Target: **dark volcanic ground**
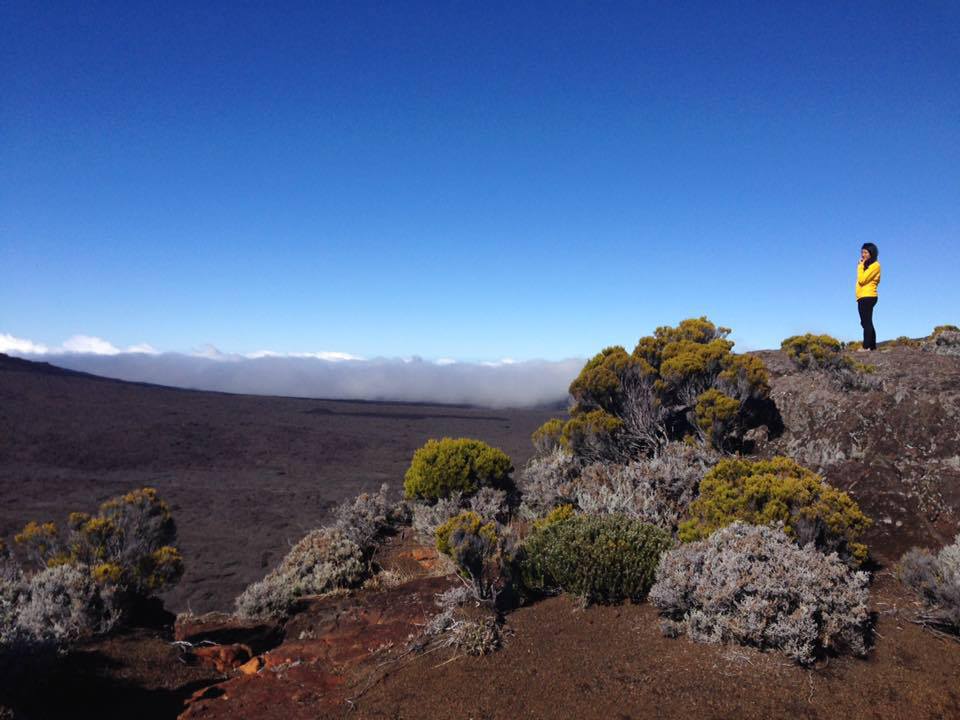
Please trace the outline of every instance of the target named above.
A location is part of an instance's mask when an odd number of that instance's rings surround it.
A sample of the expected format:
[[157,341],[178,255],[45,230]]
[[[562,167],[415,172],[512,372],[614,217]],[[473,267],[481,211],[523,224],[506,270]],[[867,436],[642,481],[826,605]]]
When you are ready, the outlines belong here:
[[398,496],[413,452],[431,437],[476,437],[506,451],[519,469],[531,454],[530,433],[559,409],[520,409],[494,410],[457,406],[317,400],[235,395],[183,390],[109,380],[0,355],[0,537],[11,538],[29,519],[63,521],[71,510],[93,511],[102,500],[137,487],[154,486],[173,508],[187,570],[181,583],[163,599],[171,611],[231,610],[233,598],[249,583],[262,577],[305,532],[319,526],[332,505],[387,482]]

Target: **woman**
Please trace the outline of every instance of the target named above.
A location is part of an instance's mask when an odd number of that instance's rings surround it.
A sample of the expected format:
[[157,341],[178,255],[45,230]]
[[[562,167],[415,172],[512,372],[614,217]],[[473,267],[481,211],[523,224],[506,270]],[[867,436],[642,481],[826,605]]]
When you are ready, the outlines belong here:
[[864,243],[861,250],[861,259],[857,268],[856,295],[861,325],[863,329],[863,350],[876,350],[876,334],[873,324],[873,310],[878,301],[878,285],[880,281],[880,265],[878,261],[878,250],[876,245],[872,243]]

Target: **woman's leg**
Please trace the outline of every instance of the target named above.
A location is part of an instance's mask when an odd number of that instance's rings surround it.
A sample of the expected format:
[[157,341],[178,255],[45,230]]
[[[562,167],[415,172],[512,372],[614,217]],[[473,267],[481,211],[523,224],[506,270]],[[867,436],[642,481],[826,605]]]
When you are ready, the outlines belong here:
[[876,296],[858,299],[858,308],[860,316],[861,325],[863,329],[863,345],[865,349],[872,350],[876,350],[876,334],[872,318],[873,314],[873,310],[877,302]]

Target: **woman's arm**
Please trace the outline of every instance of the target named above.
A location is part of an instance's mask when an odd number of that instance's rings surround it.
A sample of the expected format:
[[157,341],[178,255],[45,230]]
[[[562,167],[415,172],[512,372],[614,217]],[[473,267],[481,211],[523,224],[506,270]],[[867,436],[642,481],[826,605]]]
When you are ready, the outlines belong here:
[[858,284],[862,286],[874,281],[879,274],[880,269],[879,264],[875,261],[870,267],[864,270],[862,264],[858,265]]

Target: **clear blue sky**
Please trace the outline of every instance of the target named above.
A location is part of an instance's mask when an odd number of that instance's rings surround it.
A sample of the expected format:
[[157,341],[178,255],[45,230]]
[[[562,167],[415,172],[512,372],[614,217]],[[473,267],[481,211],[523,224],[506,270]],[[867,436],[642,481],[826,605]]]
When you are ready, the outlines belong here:
[[472,359],[586,356],[611,343],[632,344],[656,326],[701,313],[733,328],[742,348],[772,347],[791,333],[815,329],[851,339],[859,333],[852,281],[861,242],[879,244],[884,275],[875,319],[880,337],[926,334],[935,323],[960,322],[960,4],[952,2],[453,3],[46,2],[3,0],[0,11],[0,332],[52,345],[81,332],[123,346],[146,342],[163,350],[188,350],[208,342],[228,351],[340,351],[369,357],[415,355]]

